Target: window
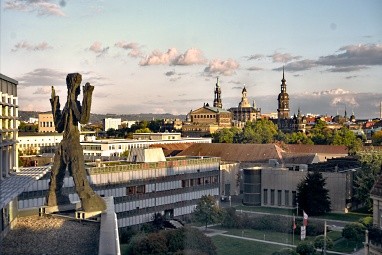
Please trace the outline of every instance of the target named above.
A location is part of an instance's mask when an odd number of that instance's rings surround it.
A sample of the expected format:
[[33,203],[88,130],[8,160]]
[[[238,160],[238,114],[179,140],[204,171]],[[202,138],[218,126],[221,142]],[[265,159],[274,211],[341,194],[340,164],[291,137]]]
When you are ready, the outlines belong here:
[[285,190],[285,206],[290,206],[289,201],[289,190]]
[[278,190],[278,200],[277,198],[278,202],[278,206],[281,206],[282,202],[282,190]]
[[296,191],[292,191],[292,203],[293,207],[296,207],[297,203],[297,200]]
[[268,202],[268,189],[264,189],[263,194],[263,204],[265,204],[265,206]]
[[271,198],[270,204],[273,205],[274,205],[275,201],[275,190],[273,189],[271,189],[271,196],[270,200]]

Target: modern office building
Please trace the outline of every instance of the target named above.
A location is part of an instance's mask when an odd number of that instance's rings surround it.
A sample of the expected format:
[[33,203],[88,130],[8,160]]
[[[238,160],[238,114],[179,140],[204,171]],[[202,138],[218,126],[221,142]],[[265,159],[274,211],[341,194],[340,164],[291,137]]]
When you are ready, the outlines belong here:
[[39,133],[56,132],[53,118],[53,114],[50,112],[47,112],[43,113],[39,113],[38,116],[38,131]]
[[[218,197],[219,193],[219,171],[220,159],[211,157],[180,157],[164,158],[160,161],[154,162],[148,162],[154,157],[152,153],[164,153],[159,149],[143,149],[132,151],[130,156],[145,162],[98,162],[93,165],[87,165],[86,169],[89,174],[88,178],[95,191],[102,196],[113,196],[119,227],[131,226],[151,221],[155,213],[160,213],[170,218],[190,214],[194,209],[200,198],[204,195],[212,195]],[[45,197],[49,183],[49,173],[36,182],[18,197],[18,206],[20,210],[40,207],[44,205]],[[73,177],[66,176],[64,182],[64,192],[68,194],[73,204],[80,200],[74,190]],[[154,150],[149,153],[142,153],[146,150]]]
[[104,131],[108,131],[110,129],[119,129],[119,126],[120,128],[122,122],[121,119],[122,118],[107,118],[103,119],[103,125]]

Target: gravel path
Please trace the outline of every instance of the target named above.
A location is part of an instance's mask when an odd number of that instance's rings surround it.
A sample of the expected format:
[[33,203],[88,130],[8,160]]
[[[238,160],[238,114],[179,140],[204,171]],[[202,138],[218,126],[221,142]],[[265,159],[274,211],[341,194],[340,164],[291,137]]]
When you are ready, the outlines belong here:
[[99,231],[100,224],[95,222],[78,221],[64,218],[49,216],[40,217],[36,216],[18,218],[17,226],[9,232],[3,240],[0,255],[19,255],[23,254],[34,255],[73,255],[77,254],[90,255],[98,255]]

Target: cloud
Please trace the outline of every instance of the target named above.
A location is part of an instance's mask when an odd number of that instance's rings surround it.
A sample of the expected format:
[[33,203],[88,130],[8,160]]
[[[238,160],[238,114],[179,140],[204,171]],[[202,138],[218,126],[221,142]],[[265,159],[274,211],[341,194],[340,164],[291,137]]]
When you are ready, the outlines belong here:
[[88,50],[89,50],[97,54],[97,58],[98,57],[105,55],[108,52],[109,48],[110,47],[103,47],[101,43],[98,41],[95,42],[90,46]]
[[323,56],[318,59],[317,64],[325,66],[329,66],[334,67],[328,70],[334,72],[349,72],[361,70],[366,68],[370,66],[382,65],[382,44],[361,44],[357,45],[351,45],[345,46],[340,48],[338,54]]
[[[312,60],[304,59],[306,60],[302,60],[289,63],[284,66],[285,70],[292,72],[308,70],[312,68],[317,66],[316,61]],[[275,71],[280,71],[284,68],[283,67],[279,67],[279,68],[272,69]]]
[[9,10],[25,12],[36,12],[38,17],[39,16],[65,16],[65,14],[62,10],[61,7],[63,7],[62,4],[63,1],[60,2],[61,8],[58,4],[52,3],[48,0],[10,0],[5,2],[4,10]]
[[203,54],[203,52],[199,49],[192,48],[188,49],[185,53],[179,54],[177,48],[170,48],[167,52],[163,53],[157,50],[153,51],[150,55],[141,60],[139,64],[142,66],[155,65],[197,65],[206,63],[207,61]]
[[267,56],[270,57],[271,57],[274,63],[285,63],[289,62],[293,60],[296,60],[301,59],[301,56],[292,56],[291,54],[287,53],[278,53],[276,52],[272,55]]
[[258,60],[264,57],[264,55],[260,54],[254,54],[256,55],[251,55],[246,57],[248,61],[249,60]]
[[217,75],[231,76],[237,73],[235,72],[239,67],[239,66],[238,62],[232,59],[224,60],[225,61],[217,60],[218,59],[210,61],[209,66],[204,69],[204,73],[209,76],[219,74]]
[[347,79],[351,79],[359,77],[356,75],[351,75],[353,76],[349,76],[345,77]]
[[157,50],[153,51],[150,55],[140,61],[139,65],[143,66],[156,65],[165,65],[169,64],[178,56],[178,52],[177,49],[173,48],[167,50],[167,52],[163,53]]
[[233,87],[232,88],[232,89],[237,90],[241,90],[244,88],[239,86],[235,86]]
[[252,66],[254,67],[250,67],[245,70],[252,71],[258,71],[265,70],[263,68]]
[[128,51],[128,55],[133,58],[142,57],[142,53],[140,49],[141,47],[138,43],[134,43],[134,42],[129,43],[125,41],[116,42],[114,46]]
[[52,90],[50,89],[52,88],[45,86],[47,87],[42,87],[36,88],[38,89],[34,92],[33,93],[33,94],[42,95],[50,94]]
[[173,62],[171,63],[174,65],[192,65],[203,64],[207,62],[207,61],[204,56],[202,51],[200,49],[190,48],[192,49],[188,49],[184,54],[182,54],[175,58]]
[[53,69],[45,68],[39,68],[34,70],[19,77],[16,77],[16,80],[18,80],[20,85],[25,86],[52,86],[52,85],[56,86],[65,85],[66,73],[58,71]]
[[36,51],[42,51],[54,48],[51,46],[46,42],[42,42],[38,44],[34,45],[33,45],[26,41],[22,41],[22,42],[17,43],[11,51],[14,52],[18,51],[19,50]]
[[237,84],[242,84],[242,82],[238,81],[231,80],[229,81],[228,82],[228,83]]

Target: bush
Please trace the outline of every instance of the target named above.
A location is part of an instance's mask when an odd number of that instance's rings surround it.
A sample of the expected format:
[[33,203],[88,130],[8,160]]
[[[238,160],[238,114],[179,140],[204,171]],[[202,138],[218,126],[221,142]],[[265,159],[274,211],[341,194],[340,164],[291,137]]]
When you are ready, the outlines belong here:
[[314,245],[311,242],[305,241],[301,242],[300,242],[296,248],[296,252],[300,255],[314,255],[316,250],[315,249]]
[[119,228],[119,235],[120,243],[125,244],[129,243],[132,237],[137,234],[137,231],[130,227]]
[[345,226],[342,231],[342,236],[347,239],[350,240],[358,242],[362,242],[364,240],[366,227],[360,223],[350,223]]
[[369,216],[365,217],[359,220],[359,223],[363,224],[367,229],[370,229],[373,225],[373,217]]

